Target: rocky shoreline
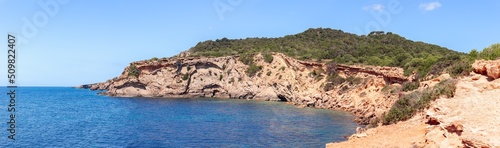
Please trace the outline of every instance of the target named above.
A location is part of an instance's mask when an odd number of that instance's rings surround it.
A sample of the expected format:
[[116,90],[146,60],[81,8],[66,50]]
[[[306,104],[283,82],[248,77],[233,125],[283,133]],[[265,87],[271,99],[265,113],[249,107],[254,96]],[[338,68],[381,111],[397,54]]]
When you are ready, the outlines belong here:
[[[361,124],[367,124],[387,111],[400,95],[383,89],[392,86],[400,86],[403,82],[411,81],[411,77],[403,77],[403,69],[392,67],[364,66],[336,65],[335,70],[340,76],[349,80],[329,90],[324,89],[327,82],[325,73],[329,65],[323,63],[311,62],[297,60],[280,53],[272,53],[273,58],[272,62],[266,62],[260,54],[256,55],[254,61],[258,65],[262,66],[260,71],[254,77],[249,77],[246,73],[248,66],[239,61],[237,56],[232,56],[213,58],[200,58],[181,56],[174,58],[133,62],[126,68],[121,75],[105,82],[93,84],[82,85],[78,87],[93,90],[107,90],[104,95],[124,97],[162,97],[167,98],[176,97],[208,97],[242,99],[250,99],[270,101],[282,101],[301,106],[347,111],[353,113],[356,117],[355,121]],[[140,71],[138,77],[131,76],[130,72],[133,67]]]

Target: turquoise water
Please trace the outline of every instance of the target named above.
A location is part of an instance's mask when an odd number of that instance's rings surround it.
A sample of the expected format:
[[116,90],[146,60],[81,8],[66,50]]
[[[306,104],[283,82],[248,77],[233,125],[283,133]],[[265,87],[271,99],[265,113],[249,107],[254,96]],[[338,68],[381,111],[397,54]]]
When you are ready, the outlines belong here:
[[165,99],[143,98],[117,98],[97,95],[95,91],[79,89],[58,87],[23,87],[17,89],[16,112],[16,141],[8,139],[9,132],[7,131],[9,118],[7,88],[3,87],[0,90],[0,119],[2,123],[0,135],[0,147],[324,147],[327,142],[346,140],[342,137],[351,134],[357,125],[352,122],[353,116],[347,113],[328,110],[307,108],[302,109],[285,103],[273,102],[222,99]]

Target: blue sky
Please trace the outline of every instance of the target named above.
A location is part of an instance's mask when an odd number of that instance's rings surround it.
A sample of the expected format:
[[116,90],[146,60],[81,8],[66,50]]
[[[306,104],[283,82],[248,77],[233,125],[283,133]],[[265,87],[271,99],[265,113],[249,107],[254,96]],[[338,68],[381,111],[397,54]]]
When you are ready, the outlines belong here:
[[[0,35],[0,45],[6,50],[6,33],[11,32],[17,34],[18,38],[24,38],[18,41],[18,84],[25,86],[71,86],[104,81],[119,75],[130,62],[157,57],[170,57],[193,46],[200,41],[213,40],[220,38],[275,37],[299,33],[309,28],[326,27],[358,34],[366,34],[373,30],[391,31],[410,39],[435,44],[466,53],[472,49],[482,49],[494,43],[500,43],[500,8],[500,1],[494,0],[470,1],[435,0],[317,0],[313,1],[297,0],[284,1],[272,0],[189,0],[176,1],[152,0],[145,1],[119,0],[32,0],[28,1],[10,0],[0,0]],[[6,68],[0,68],[0,84],[7,84]],[[5,54],[0,59],[0,65],[7,65]]]

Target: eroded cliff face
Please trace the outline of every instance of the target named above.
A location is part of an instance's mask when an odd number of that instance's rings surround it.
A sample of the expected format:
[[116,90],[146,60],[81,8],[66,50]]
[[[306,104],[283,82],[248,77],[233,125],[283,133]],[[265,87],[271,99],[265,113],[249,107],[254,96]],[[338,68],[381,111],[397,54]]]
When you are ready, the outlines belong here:
[[[347,147],[452,147],[479,147],[483,148],[500,147],[500,107],[500,79],[499,74],[500,60],[478,60],[472,66],[474,71],[468,76],[458,78],[454,96],[450,98],[442,97],[430,103],[430,107],[419,113],[411,119],[394,124],[385,126],[381,126],[365,130],[358,130],[357,133],[350,137],[348,141],[327,144],[326,147],[338,148]],[[444,74],[432,80],[422,82],[422,84],[426,84],[431,87],[437,83],[450,78],[449,74]],[[421,85],[420,89],[424,89],[425,85]]]
[[390,108],[400,94],[391,93],[389,89],[381,90],[411,80],[403,75],[403,69],[391,67],[377,67],[337,65],[335,69],[341,77],[355,79],[357,82],[347,81],[336,86],[331,90],[325,91],[324,87],[327,83],[326,74],[313,75],[312,72],[326,71],[327,65],[322,63],[308,62],[297,60],[275,52],[271,63],[265,62],[261,54],[254,56],[254,63],[263,67],[255,76],[249,77],[246,73],[248,66],[239,61],[237,56],[213,58],[198,58],[188,57],[165,59],[154,61],[141,61],[132,63],[140,72],[138,77],[129,75],[129,65],[120,76],[102,83],[81,86],[92,89],[107,90],[106,95],[125,97],[208,97],[263,100],[272,101],[285,101],[295,105],[329,109],[345,110],[356,114],[358,123],[367,123],[375,117],[379,117]]

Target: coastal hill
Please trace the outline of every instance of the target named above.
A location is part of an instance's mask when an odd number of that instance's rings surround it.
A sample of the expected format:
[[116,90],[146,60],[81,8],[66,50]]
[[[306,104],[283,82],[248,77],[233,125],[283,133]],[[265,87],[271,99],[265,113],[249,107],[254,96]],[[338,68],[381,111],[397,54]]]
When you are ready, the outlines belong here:
[[[250,55],[254,53],[261,53],[276,52],[281,53],[299,60],[334,61],[340,64],[359,64],[381,66],[399,67],[404,68],[406,76],[415,71],[419,72],[424,77],[438,61],[446,61],[452,58],[456,58],[465,54],[439,46],[421,42],[412,41],[391,32],[375,31],[367,35],[357,35],[337,30],[326,28],[317,28],[315,29],[309,29],[301,33],[277,38],[263,38],[229,39],[226,38],[201,42],[189,50],[191,56],[214,57],[237,55]],[[434,69],[433,74],[439,73],[441,69]]]
[[482,52],[474,51],[468,54],[457,52],[440,46],[408,40],[394,33],[376,32],[361,36],[327,28],[307,29],[301,33],[278,38],[221,39],[201,42],[190,49],[170,58],[156,58],[134,62],[125,68],[121,75],[105,82],[79,86],[96,90],[107,90],[104,95],[127,97],[207,97],[277,101],[282,101],[302,107],[311,107],[349,111],[357,116],[356,121],[370,128],[393,124],[413,118],[429,108],[434,100],[444,97],[450,98],[454,96],[458,78],[469,75],[472,70],[471,65],[475,59],[489,57],[497,52],[484,49]]

